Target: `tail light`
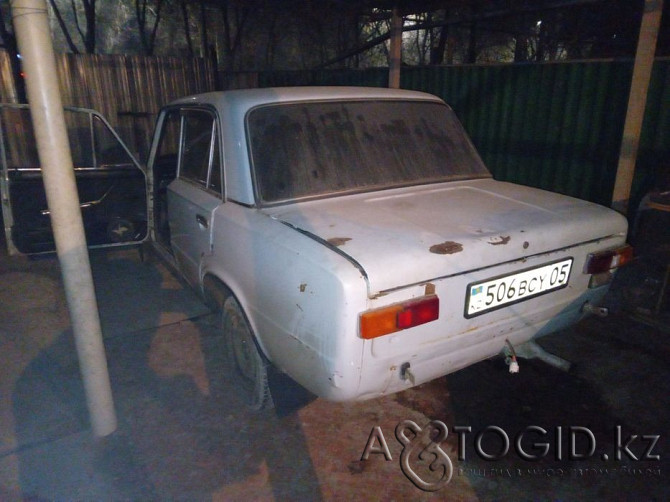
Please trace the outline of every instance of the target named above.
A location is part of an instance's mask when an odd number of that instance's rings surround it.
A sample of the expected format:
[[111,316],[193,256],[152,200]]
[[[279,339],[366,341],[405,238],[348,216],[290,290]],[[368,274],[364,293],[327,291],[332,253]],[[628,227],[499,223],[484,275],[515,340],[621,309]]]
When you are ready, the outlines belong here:
[[360,315],[360,336],[365,339],[370,339],[413,327],[439,319],[439,300],[437,296],[431,295],[417,299],[365,312]]
[[633,260],[633,247],[626,245],[616,249],[595,253],[588,254],[588,256],[584,268],[584,273],[589,274],[601,274],[622,266]]

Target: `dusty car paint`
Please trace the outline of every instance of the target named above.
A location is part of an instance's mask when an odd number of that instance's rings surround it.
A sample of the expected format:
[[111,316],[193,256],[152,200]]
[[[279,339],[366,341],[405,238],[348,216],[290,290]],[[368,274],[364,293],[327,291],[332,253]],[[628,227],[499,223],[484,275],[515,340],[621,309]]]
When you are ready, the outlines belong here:
[[[171,104],[168,110],[206,107],[215,111],[225,191],[218,199],[201,194],[191,182],[177,178],[168,185],[168,212],[171,237],[156,239],[171,253],[182,272],[201,292],[209,279],[216,278],[238,299],[264,356],[276,367],[319,396],[335,400],[364,399],[399,391],[457,370],[499,353],[507,343],[519,344],[569,325],[582,318],[584,303],[598,304],[608,287],[589,288],[590,275],[582,272],[587,254],[624,245],[628,225],[623,217],[604,207],[568,197],[478,176],[468,179],[303,198],[267,204],[260,198],[250,159],[246,118],[251,109],[271,104],[358,100],[396,100],[441,103],[437,98],[422,93],[383,89],[337,88],[298,88],[223,92],[185,98]],[[564,288],[468,318],[465,308],[469,285],[571,258],[570,278]],[[372,339],[362,338],[358,319],[364,312],[436,295],[439,299],[439,319]],[[160,177],[151,164],[157,157],[158,131],[148,169]],[[195,238],[200,244],[188,251]]]

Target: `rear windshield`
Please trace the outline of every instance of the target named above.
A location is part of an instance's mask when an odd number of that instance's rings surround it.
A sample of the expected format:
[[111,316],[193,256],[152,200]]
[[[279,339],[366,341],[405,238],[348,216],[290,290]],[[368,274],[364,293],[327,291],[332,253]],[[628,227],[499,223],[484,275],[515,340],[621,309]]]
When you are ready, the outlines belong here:
[[414,101],[336,101],[270,105],[252,109],[247,120],[251,159],[260,202],[269,203],[307,197],[316,197],[343,193],[490,176],[452,110],[441,103]]

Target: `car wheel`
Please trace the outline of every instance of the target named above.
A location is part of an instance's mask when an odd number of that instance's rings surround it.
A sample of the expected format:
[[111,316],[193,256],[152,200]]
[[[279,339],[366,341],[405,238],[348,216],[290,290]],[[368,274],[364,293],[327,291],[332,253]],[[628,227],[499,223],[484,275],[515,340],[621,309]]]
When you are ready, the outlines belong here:
[[256,344],[249,324],[238,302],[233,296],[229,296],[224,302],[222,316],[223,329],[227,340],[227,353],[234,376],[245,394],[247,405],[254,410],[259,410],[265,407],[271,407],[272,403],[268,385],[267,368],[267,363]]

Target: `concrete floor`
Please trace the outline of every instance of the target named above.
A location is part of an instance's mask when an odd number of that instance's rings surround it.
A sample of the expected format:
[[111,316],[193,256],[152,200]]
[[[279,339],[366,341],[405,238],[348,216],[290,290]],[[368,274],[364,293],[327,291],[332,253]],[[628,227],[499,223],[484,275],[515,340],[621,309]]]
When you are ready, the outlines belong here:
[[[634,321],[622,313],[604,320],[588,319],[573,329],[542,339],[542,345],[575,364],[566,374],[537,361],[521,361],[521,373],[511,376],[501,359],[488,361],[403,393],[363,403],[336,404],[317,400],[286,416],[278,417],[272,410],[255,413],[243,409],[234,381],[227,380],[221,337],[207,308],[160,263],[142,264],[136,250],[92,253],[92,262],[119,425],[118,431],[102,441],[92,438],[56,259],[0,258],[0,500],[627,500],[670,500],[668,452],[670,377],[667,319],[653,327]],[[442,446],[453,465],[452,481],[435,493],[421,491],[401,472],[402,445],[393,434],[397,423],[410,419],[423,428],[433,419],[452,426],[469,426],[473,432],[464,435],[465,460],[459,460],[457,436],[452,429]],[[527,434],[530,439],[550,443],[549,454],[536,461],[525,460],[515,451],[513,437],[531,424],[545,428],[547,436]],[[589,429],[597,445],[594,455],[581,459],[569,459],[571,425]],[[392,460],[378,453],[360,460],[374,426],[380,426]],[[494,425],[513,439],[508,455],[489,461],[477,454],[476,435],[483,431],[481,449],[494,457],[503,450],[502,435],[486,427]],[[636,433],[629,449],[640,461],[623,452],[621,461],[615,460],[617,425],[622,427],[623,442]],[[578,454],[589,450],[585,429],[573,429]],[[660,456],[660,460],[641,460],[652,435],[661,437],[647,456]],[[415,456],[409,461],[424,478],[432,473]],[[563,459],[557,461],[556,432],[561,428]],[[631,297],[613,297],[623,307]]]

